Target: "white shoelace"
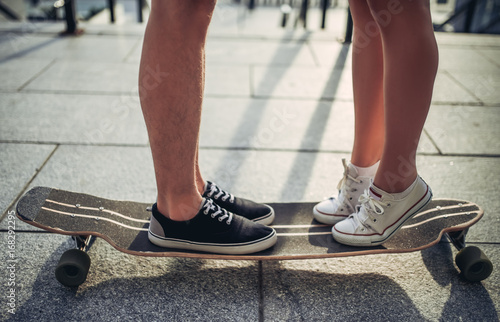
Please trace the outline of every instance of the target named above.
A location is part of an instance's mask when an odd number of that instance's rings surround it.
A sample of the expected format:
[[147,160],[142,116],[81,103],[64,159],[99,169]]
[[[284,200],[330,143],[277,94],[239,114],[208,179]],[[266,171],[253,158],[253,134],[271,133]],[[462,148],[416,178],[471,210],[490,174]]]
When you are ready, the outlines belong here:
[[[366,189],[359,199],[360,207],[356,213],[350,216],[356,219],[357,223],[369,229],[373,229],[367,222],[369,221],[374,222],[378,221],[376,217],[384,214],[384,207],[387,207],[389,204],[375,199],[370,196],[368,188]],[[362,213],[368,218],[360,218]],[[360,208],[364,208],[365,210],[363,213]]]
[[215,183],[210,183],[210,188],[209,186],[210,191],[207,194],[208,197],[213,198],[216,200],[220,197],[222,196],[221,200],[223,201],[227,201],[228,198],[230,203],[234,203],[234,196],[229,193],[224,191],[218,187]]
[[206,198],[206,202],[203,206],[204,210],[204,214],[207,215],[212,211],[211,217],[215,219],[218,215],[219,216],[218,220],[221,222],[226,219],[226,224],[230,226],[231,220],[232,222],[233,214],[230,212],[226,211],[226,210],[215,205],[212,200]]
[[[344,172],[343,177],[339,182],[337,186],[337,188],[340,192],[338,196],[338,201],[345,205],[346,205],[346,201],[349,205],[352,198],[349,192],[355,192],[356,190],[349,189],[347,188],[351,188],[351,184],[354,182],[360,184],[361,180],[353,177],[349,174],[348,167],[345,159],[341,159],[344,167]],[[335,197],[331,197],[331,199],[335,199]]]

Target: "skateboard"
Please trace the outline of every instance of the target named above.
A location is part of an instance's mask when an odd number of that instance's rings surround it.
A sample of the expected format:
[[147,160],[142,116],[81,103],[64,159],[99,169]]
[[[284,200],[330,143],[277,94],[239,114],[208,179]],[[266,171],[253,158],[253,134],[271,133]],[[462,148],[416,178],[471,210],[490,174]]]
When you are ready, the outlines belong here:
[[423,250],[439,243],[444,235],[459,249],[455,261],[464,279],[474,282],[486,279],[491,273],[493,269],[492,263],[478,247],[465,245],[465,238],[469,227],[479,221],[484,212],[476,203],[452,199],[434,199],[424,209],[405,224],[392,238],[382,245],[374,247],[358,247],[346,246],[335,242],[331,234],[331,226],[320,224],[312,218],[312,209],[315,203],[268,203],[275,209],[275,220],[272,226],[277,232],[278,238],[276,245],[265,251],[247,255],[223,255],[163,248],[153,245],[148,238],[148,230],[151,204],[126,201],[116,201],[79,193],[45,187],[35,187],[27,192],[19,201],[16,208],[18,217],[26,223],[53,233],[73,236],[77,247],[66,251],[61,257],[55,271],[56,278],[62,285],[73,287],[85,282],[90,266],[90,259],[87,253],[96,237],[102,238],[119,251],[133,255],[159,257],[180,257],[210,259],[249,260],[282,260],[327,258],[392,253],[403,253]]

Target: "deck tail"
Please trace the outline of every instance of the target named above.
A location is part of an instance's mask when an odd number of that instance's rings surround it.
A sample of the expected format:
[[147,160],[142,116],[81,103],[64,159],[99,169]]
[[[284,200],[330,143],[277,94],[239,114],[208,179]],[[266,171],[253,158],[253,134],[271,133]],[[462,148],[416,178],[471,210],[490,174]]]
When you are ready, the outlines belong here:
[[25,221],[35,221],[38,214],[46,199],[52,190],[52,188],[44,187],[35,187],[28,191],[19,201],[17,205],[16,210],[18,217]]

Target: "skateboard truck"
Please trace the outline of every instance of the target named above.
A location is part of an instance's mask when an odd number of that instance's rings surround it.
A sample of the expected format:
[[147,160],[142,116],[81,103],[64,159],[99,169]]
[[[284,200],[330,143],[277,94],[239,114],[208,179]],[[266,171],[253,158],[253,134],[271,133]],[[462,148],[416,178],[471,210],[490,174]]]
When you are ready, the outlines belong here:
[[95,237],[91,235],[86,236],[84,235],[75,235],[77,236],[72,236],[72,238],[76,243],[76,248],[82,251],[87,252],[95,240]]
[[475,246],[466,246],[465,238],[469,229],[467,228],[460,231],[448,232],[446,235],[459,252],[458,253],[455,258],[455,262],[459,269],[463,278],[471,282],[477,282],[486,279],[492,273],[493,269],[492,263],[482,251],[482,250]]

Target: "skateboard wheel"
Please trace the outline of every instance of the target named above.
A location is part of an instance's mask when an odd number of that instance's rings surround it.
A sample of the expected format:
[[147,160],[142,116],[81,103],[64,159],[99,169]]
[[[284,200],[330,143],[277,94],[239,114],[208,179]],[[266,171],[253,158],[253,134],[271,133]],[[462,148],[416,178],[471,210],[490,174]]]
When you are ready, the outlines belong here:
[[69,287],[75,287],[80,285],[85,282],[90,266],[90,258],[87,253],[78,249],[71,249],[62,254],[60,259],[55,271],[55,275],[57,280],[62,284]]
[[460,270],[462,275],[467,281],[474,282],[478,282],[483,280],[490,276],[493,269],[492,263],[482,251],[477,247],[473,246],[469,246],[462,249],[456,256],[455,261],[457,265]]

